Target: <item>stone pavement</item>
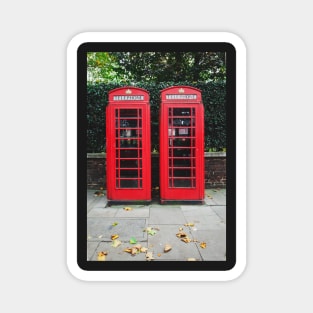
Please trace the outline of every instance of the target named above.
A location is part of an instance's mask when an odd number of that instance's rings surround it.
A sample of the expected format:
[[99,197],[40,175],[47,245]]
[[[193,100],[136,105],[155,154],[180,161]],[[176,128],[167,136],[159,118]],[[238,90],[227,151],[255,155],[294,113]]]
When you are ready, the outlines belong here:
[[[113,204],[109,206],[104,191],[102,196],[95,196],[95,190],[87,190],[87,260],[97,261],[99,252],[105,251],[107,261],[143,261],[153,257],[153,261],[185,261],[189,259],[200,261],[226,261],[226,189],[206,189],[204,204],[177,203],[160,205],[157,200],[147,204]],[[137,246],[140,250],[133,249],[133,254],[124,251]],[[165,245],[171,245],[171,251],[164,252]],[[185,237],[178,238],[177,233],[184,233]],[[111,235],[118,235],[116,241],[112,240]],[[181,240],[187,237],[192,241],[186,242]],[[131,210],[124,209],[131,208]]]

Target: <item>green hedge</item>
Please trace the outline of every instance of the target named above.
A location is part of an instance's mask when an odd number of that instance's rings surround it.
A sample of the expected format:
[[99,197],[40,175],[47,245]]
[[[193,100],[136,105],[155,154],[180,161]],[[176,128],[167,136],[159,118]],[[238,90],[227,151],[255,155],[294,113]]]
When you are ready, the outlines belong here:
[[[159,144],[158,140],[159,136],[159,117],[160,91],[165,88],[177,85],[183,85],[195,87],[202,91],[203,102],[205,109],[205,151],[220,151],[226,147],[226,94],[225,83],[215,83],[217,82],[192,84],[185,82],[166,82],[157,84],[139,83],[135,87],[145,88],[150,94],[151,113],[151,133],[152,145],[151,149],[159,150]],[[97,84],[88,84],[87,89],[87,153],[105,152],[105,110],[108,100],[108,91],[123,86],[115,84],[107,84],[99,83]]]

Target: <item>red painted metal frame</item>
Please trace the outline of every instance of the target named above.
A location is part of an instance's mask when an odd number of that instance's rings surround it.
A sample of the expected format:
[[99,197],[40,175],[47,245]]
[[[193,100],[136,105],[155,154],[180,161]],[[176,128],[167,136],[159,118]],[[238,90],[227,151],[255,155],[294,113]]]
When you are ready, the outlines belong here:
[[167,88],[161,91],[160,128],[160,197],[161,203],[167,200],[191,200],[202,201],[204,198],[204,109],[200,90],[192,87],[184,86],[176,86]]
[[144,89],[133,87],[122,87],[110,91],[108,105],[106,109],[106,146],[107,162],[106,167],[107,171],[106,175],[107,179],[107,196],[108,200],[117,201],[134,201],[139,200],[151,201],[151,155],[150,132],[150,116],[149,93]]

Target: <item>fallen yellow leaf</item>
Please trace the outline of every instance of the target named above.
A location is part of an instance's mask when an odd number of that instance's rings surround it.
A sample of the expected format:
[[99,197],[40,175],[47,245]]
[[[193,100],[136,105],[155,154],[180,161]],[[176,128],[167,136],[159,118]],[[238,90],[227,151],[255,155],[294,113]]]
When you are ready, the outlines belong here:
[[131,211],[133,209],[130,207],[124,207],[123,209],[127,211]]
[[194,226],[194,223],[188,223],[183,225],[187,226],[192,227]]
[[133,247],[136,248],[138,250],[140,250],[142,246],[140,245],[142,244],[137,244]]
[[182,232],[177,233],[176,235],[178,238],[182,238],[187,236],[186,233]]
[[106,259],[107,252],[105,251],[100,251],[102,252],[98,252],[97,259],[99,261],[105,261]]
[[169,252],[172,248],[172,246],[168,244],[167,243],[164,247],[164,251],[165,253]]
[[204,249],[205,247],[206,249],[206,243],[205,242],[201,242],[200,245],[200,247]]
[[121,245],[121,241],[117,240],[113,240],[112,243],[112,245],[111,246],[116,248],[117,247]]
[[138,253],[139,253],[139,251],[136,247],[132,247],[131,250],[131,254],[134,255]]
[[112,236],[111,234],[111,239],[114,240],[120,237],[119,236],[118,234],[113,234]]
[[148,251],[148,248],[144,247],[141,247],[140,250],[140,252],[144,253]]
[[153,254],[151,251],[149,252],[147,252],[146,255],[146,260],[149,261],[153,260],[154,259]]
[[188,258],[187,261],[198,261],[194,258]]
[[192,240],[188,237],[187,237],[180,239],[186,243],[190,243],[191,241]]

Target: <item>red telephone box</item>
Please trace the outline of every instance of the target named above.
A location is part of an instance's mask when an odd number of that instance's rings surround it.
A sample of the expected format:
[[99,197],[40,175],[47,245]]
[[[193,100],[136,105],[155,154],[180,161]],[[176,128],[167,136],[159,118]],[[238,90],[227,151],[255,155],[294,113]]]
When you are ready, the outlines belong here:
[[168,200],[188,200],[203,201],[204,197],[204,109],[200,90],[192,87],[184,86],[168,87],[161,91],[160,130],[160,196],[161,204]]
[[109,101],[106,110],[106,138],[107,166],[107,196],[108,200],[117,201],[151,200],[151,169],[150,124],[150,114],[149,95],[147,91],[143,89],[134,87],[123,87],[109,91]]

